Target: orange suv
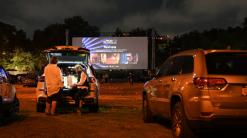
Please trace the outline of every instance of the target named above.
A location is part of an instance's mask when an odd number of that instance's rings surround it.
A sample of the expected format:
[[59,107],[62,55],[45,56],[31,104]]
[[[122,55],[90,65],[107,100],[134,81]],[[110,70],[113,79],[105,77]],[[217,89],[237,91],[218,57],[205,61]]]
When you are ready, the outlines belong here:
[[189,50],[187,51],[181,52],[170,57],[162,64],[152,80],[145,83],[143,93],[143,116],[144,122],[148,122],[152,121],[152,117],[158,115],[170,119],[172,127],[172,133],[174,137],[193,137],[194,133],[195,132],[212,128],[221,128],[225,127],[234,128],[247,128],[247,51],[239,50]]

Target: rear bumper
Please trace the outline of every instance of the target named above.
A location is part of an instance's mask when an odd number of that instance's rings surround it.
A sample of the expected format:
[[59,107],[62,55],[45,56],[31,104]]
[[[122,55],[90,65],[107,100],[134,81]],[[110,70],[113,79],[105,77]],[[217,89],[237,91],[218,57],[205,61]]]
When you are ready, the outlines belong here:
[[200,131],[211,130],[229,129],[234,130],[232,129],[240,130],[242,129],[247,131],[247,108],[237,109],[225,109],[215,105],[210,102],[212,101],[206,100],[205,100],[198,102],[192,102],[195,104],[190,104],[189,108],[187,108],[187,113],[191,113],[187,115],[188,121],[191,127]]
[[247,117],[227,117],[223,118],[223,117],[221,118],[216,118],[209,120],[197,120],[189,121],[189,125],[194,129],[200,131],[217,130],[224,130],[228,129],[233,130],[242,130],[247,131]]
[[224,120],[226,118],[233,119],[238,118],[236,119],[242,118],[240,119],[247,118],[247,108],[246,103],[242,103],[243,105],[241,108],[237,107],[230,107],[230,106],[226,108],[225,106],[221,106],[221,104],[213,103],[211,101],[209,96],[204,96],[200,97],[193,97],[186,102],[189,104],[183,104],[185,105],[185,109],[186,115],[189,120],[199,120],[208,121],[222,119]]
[[[97,102],[98,98],[97,100],[97,95],[90,93],[87,94],[82,96],[82,98],[83,102],[87,105],[90,105],[97,104],[98,100]],[[71,104],[75,103],[75,99],[72,98],[75,96],[71,95],[67,94],[69,93],[66,93],[62,94],[60,101],[61,100]],[[43,96],[39,96],[37,99],[37,104],[44,105],[42,104],[46,104],[46,100],[47,98],[44,94]]]

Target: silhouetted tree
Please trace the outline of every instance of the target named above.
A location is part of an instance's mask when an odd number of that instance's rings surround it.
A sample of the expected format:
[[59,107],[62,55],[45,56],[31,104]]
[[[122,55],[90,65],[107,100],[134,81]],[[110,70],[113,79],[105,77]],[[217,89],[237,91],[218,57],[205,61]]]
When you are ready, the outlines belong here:
[[69,29],[70,36],[74,37],[75,36],[88,36],[90,37],[95,36],[99,36],[100,32],[99,33],[99,28],[95,26],[93,26],[91,25],[80,16],[73,16],[75,17],[65,19],[64,21],[66,29]]
[[3,51],[12,51],[16,48],[24,48],[28,49],[28,41],[26,37],[26,35],[23,30],[17,30],[15,26],[7,24],[0,22],[0,50]]
[[64,24],[60,24],[56,23],[58,24],[52,24],[46,27],[43,31],[37,30],[34,33],[33,41],[33,45],[40,50],[47,49],[45,48],[51,47],[55,45],[65,45],[65,28]]
[[136,37],[141,36],[147,36],[147,31],[145,29],[141,28],[137,27],[139,28],[136,28],[132,30],[129,32],[129,36],[138,36]]
[[172,45],[173,49],[174,47],[181,50],[194,49],[199,49],[197,48],[206,49],[224,49],[228,48],[235,49],[247,49],[247,18],[245,18],[243,24],[242,22],[243,28],[239,27],[240,26],[234,27],[229,27],[226,29],[213,28],[209,30],[206,30],[202,32],[194,31],[175,37],[176,38],[172,41]]
[[243,23],[242,22],[243,28],[247,28],[247,17],[245,17]]
[[80,16],[73,16],[75,17],[65,19],[64,22],[65,23],[57,24],[52,24],[48,26],[43,30],[37,30],[34,32],[33,41],[33,45],[37,48],[41,50],[45,49],[52,46],[59,45],[65,45],[66,43],[66,37],[65,33],[67,29],[69,32],[69,43],[71,46],[71,39],[72,37],[91,36],[99,36],[99,31],[98,27],[94,26],[92,26]]
[[117,27],[114,33],[114,36],[118,37],[122,37],[123,35],[123,33],[121,29]]

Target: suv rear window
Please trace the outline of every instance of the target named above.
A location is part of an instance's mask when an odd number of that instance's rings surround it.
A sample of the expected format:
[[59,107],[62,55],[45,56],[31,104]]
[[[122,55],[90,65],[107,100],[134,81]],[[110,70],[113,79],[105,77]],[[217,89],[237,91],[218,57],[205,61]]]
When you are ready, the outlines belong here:
[[247,75],[247,53],[229,53],[223,52],[225,53],[211,53],[206,55],[206,61],[208,74],[218,74],[237,75]]

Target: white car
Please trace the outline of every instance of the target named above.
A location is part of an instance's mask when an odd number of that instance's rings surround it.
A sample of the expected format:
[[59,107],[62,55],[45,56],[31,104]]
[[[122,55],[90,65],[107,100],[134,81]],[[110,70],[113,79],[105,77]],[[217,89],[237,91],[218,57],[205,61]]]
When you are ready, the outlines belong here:
[[[75,73],[74,66],[77,64],[81,64],[86,71],[88,77],[87,78],[87,83],[88,87],[87,92],[82,94],[83,96],[81,100],[85,103],[83,107],[88,107],[88,110],[92,112],[97,112],[99,107],[98,103],[99,89],[99,84],[97,78],[96,80],[94,69],[87,63],[88,59],[89,51],[86,49],[73,46],[58,46],[52,49],[46,50],[48,57],[48,61],[51,56],[56,56],[58,60],[58,64],[57,65],[61,68],[63,76],[64,84],[64,86],[62,90],[62,97],[61,99],[66,102],[71,104],[75,103],[74,99],[72,99],[72,97],[67,95],[67,93],[71,90],[70,86],[71,82],[77,82],[77,78],[78,78],[77,74]],[[36,91],[37,101],[37,112],[43,112],[45,111],[45,107],[47,95],[46,96],[45,76],[40,76],[38,80]]]

